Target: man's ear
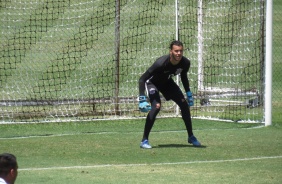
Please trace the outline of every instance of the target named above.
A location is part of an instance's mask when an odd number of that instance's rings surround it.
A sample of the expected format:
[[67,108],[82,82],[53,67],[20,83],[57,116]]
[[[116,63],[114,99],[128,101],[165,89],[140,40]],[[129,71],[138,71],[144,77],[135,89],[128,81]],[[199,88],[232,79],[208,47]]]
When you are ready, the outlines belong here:
[[10,171],[10,175],[14,177],[17,176],[17,170],[15,169],[11,169]]

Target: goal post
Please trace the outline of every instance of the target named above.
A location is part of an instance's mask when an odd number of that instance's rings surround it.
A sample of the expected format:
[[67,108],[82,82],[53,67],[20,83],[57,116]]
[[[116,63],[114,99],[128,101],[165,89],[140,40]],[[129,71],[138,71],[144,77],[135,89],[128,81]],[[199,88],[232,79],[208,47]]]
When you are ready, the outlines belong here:
[[268,126],[272,124],[272,28],[273,4],[272,0],[267,0],[266,11],[266,41],[265,68],[265,80],[264,84],[265,92],[265,97],[264,102],[265,100],[264,107],[264,122],[266,126]]
[[[93,0],[78,0],[74,1],[66,0],[12,0],[10,1],[1,1],[0,13],[1,25],[0,72],[0,122],[35,122],[86,121],[98,119],[144,118],[146,114],[139,112],[137,99],[138,93],[138,81],[143,72],[154,62],[156,58],[169,53],[169,45],[172,40],[179,39],[184,43],[185,50],[183,54],[191,60],[191,67],[188,74],[191,89],[195,99],[195,106],[191,107],[191,113],[194,118],[213,119],[228,121],[256,122],[263,123],[264,113],[264,100],[265,86],[264,68],[265,64],[264,46],[265,34],[265,0],[212,0],[208,1],[200,0]],[[162,110],[158,117],[172,117],[179,116],[179,110],[173,102],[162,99]],[[182,87],[181,80],[178,84]]]
[[202,0],[198,0],[198,9],[197,14],[198,20],[197,25],[198,23],[198,91],[204,90],[203,89],[203,74],[204,76],[203,69],[203,27],[202,29],[203,21],[203,4]]

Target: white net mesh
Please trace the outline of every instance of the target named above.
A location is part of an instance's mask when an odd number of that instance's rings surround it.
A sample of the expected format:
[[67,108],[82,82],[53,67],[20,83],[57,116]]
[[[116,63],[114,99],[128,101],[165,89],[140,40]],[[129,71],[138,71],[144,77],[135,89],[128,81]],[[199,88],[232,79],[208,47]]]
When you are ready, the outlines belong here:
[[[261,96],[262,92],[262,71],[264,7],[264,2],[252,0],[245,1],[237,0],[225,0],[203,1],[200,9],[198,1],[179,0],[177,14],[174,0],[117,0],[12,0],[1,2],[0,94],[0,117],[2,122],[35,121],[60,121],[142,117],[146,115],[139,112],[136,99],[138,95],[138,79],[157,57],[168,53],[169,43],[177,37],[190,49],[183,54],[191,59],[192,66],[189,72],[190,85],[196,101],[195,106],[191,108],[193,117],[215,118],[229,120],[258,121],[262,120]],[[160,116],[177,116],[175,104],[165,101]],[[176,14],[180,20],[176,23]],[[116,7],[118,1],[121,8]],[[199,60],[202,64],[199,69]],[[199,44],[203,47],[200,51]]]

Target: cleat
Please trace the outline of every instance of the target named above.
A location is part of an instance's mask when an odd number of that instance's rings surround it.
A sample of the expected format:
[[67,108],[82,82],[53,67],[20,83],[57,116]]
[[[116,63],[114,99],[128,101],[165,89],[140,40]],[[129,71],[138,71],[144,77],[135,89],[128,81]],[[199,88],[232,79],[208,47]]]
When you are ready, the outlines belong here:
[[147,139],[143,141],[140,143],[140,148],[149,149],[153,148],[152,147],[149,143]]
[[194,135],[188,138],[188,143],[193,144],[193,146],[198,147],[202,146],[201,145],[201,144]]

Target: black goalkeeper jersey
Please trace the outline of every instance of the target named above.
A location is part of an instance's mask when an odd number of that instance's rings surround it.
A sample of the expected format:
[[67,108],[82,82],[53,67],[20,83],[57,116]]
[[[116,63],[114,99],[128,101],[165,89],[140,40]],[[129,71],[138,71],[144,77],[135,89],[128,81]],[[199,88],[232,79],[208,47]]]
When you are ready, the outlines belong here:
[[187,75],[187,73],[190,67],[190,62],[187,58],[183,56],[180,62],[176,65],[172,65],[170,61],[170,55],[164,55],[156,60],[150,68],[140,77],[139,82],[139,95],[141,96],[145,95],[145,82],[150,82],[159,87],[165,87],[166,83],[168,80],[172,80],[172,77],[176,75],[180,75],[183,86],[186,92],[190,90],[189,83]]

